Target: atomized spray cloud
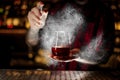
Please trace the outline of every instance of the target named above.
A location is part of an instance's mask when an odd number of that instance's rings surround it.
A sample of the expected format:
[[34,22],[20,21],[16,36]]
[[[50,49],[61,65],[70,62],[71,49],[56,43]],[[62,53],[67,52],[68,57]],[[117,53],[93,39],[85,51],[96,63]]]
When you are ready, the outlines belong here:
[[48,15],[48,17],[46,21],[46,25],[44,27],[44,31],[42,37],[42,44],[44,47],[45,48],[49,50],[51,50],[52,44],[53,46],[53,42],[54,36],[56,31],[63,31],[67,33],[68,33],[70,41],[71,41],[71,44],[74,40],[75,36],[76,33],[77,35],[78,30],[84,22],[83,16],[78,12],[75,8],[68,4],[69,5],[65,5],[68,6],[63,10],[57,12],[57,14],[53,15]]
[[[74,42],[75,36],[77,33],[79,29],[84,30],[85,27],[83,26],[86,24],[84,18],[82,14],[79,14],[81,13],[77,11],[74,7],[69,4],[67,5],[66,5],[65,9],[62,10],[57,12],[57,14],[53,15],[48,15],[48,17],[46,21],[46,23],[44,27],[41,39],[42,39],[42,45],[43,47],[51,52],[52,44],[53,46],[54,35],[55,31],[63,31],[69,33],[69,37],[72,44],[73,40]],[[104,45],[101,45],[101,50],[103,52],[99,52],[102,54],[96,55],[96,49],[98,45],[101,41],[102,37],[102,35],[100,35],[94,39],[92,39],[90,43],[86,46],[85,47],[83,50],[80,50],[83,52],[78,55],[85,59],[93,61],[97,61],[96,62],[104,57],[104,54],[101,53],[105,53],[103,48],[102,47]],[[50,63],[56,64],[58,62],[52,61]],[[79,61],[78,59],[77,61]]]
[[[105,45],[104,47],[105,40],[101,39],[103,38],[103,34],[100,34],[100,35],[93,39],[91,41],[88,45],[87,44],[81,52],[80,55],[81,59],[82,58],[89,61],[97,63],[102,62],[100,61],[104,60],[105,54],[106,56],[106,51],[104,50],[105,48],[104,49]],[[78,59],[78,61],[79,61],[79,60]]]

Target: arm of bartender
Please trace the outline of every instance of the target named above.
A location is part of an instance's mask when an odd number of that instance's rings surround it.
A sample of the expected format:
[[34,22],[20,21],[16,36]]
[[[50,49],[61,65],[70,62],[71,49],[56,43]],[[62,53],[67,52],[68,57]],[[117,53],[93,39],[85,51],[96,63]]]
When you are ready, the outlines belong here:
[[[99,5],[96,4],[100,2],[94,3],[93,1],[85,0],[82,1],[88,2],[87,5],[83,6],[80,5],[84,5],[79,2],[79,0],[75,0],[75,2],[79,7],[82,14],[84,14],[85,18],[87,23],[85,24],[86,28],[85,26],[84,30],[79,30],[77,35],[74,41],[73,45],[73,49],[71,50],[71,54],[78,53],[81,59],[85,60],[87,63],[87,61],[93,63],[98,64],[104,62],[108,59],[112,52],[113,47],[114,35],[114,23],[112,15],[110,10],[105,7],[101,6],[101,4]],[[27,39],[28,43],[32,45],[33,46],[37,45],[39,41],[39,30],[40,30],[45,27],[44,26],[48,15],[48,11],[43,11],[42,8],[45,5],[41,2],[38,2],[36,7],[33,8],[28,14],[28,18],[31,26],[28,32]],[[67,65],[71,65],[76,66],[76,63],[70,63]],[[93,7],[96,6],[98,7]],[[84,63],[83,61],[82,63]]]

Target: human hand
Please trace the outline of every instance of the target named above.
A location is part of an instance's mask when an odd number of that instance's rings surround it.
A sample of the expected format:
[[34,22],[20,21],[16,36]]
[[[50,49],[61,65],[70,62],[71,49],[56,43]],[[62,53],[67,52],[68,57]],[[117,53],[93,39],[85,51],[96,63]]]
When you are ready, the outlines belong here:
[[48,11],[42,10],[44,5],[42,2],[38,2],[36,6],[37,7],[32,8],[30,12],[29,10],[28,17],[28,19],[30,23],[31,28],[35,30],[38,30],[44,27],[45,23],[48,13]]
[[78,57],[79,57],[79,55],[80,49],[76,48],[73,48],[75,49],[70,50],[70,54],[67,56],[56,56],[52,54],[51,57],[57,60],[65,60],[72,59]]
[[70,51],[70,57],[72,57],[79,54],[80,50],[79,48],[75,48],[71,50]]

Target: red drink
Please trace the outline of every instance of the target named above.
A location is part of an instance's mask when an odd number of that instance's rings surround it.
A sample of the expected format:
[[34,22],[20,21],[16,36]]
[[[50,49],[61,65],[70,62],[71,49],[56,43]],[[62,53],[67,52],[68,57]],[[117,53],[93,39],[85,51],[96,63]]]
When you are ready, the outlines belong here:
[[57,56],[58,59],[65,59],[69,57],[70,49],[70,47],[66,47],[58,46],[54,46],[56,47],[52,47],[52,54],[53,56]]

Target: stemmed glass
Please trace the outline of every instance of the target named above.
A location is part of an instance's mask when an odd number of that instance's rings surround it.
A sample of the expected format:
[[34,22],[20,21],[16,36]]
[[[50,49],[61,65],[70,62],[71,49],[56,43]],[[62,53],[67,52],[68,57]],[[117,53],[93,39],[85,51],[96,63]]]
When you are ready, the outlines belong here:
[[67,60],[69,58],[70,52],[70,37],[68,33],[64,31],[55,31],[55,33],[53,43],[51,51],[52,49],[52,57],[59,60]]

